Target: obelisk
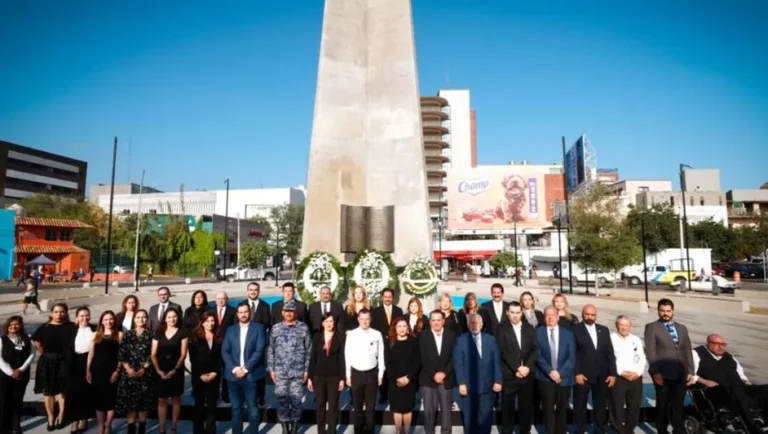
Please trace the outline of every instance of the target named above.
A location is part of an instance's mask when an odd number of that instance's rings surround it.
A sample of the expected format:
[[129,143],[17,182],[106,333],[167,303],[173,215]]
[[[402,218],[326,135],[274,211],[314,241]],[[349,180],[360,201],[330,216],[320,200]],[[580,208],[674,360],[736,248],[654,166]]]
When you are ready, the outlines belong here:
[[425,168],[411,4],[411,0],[326,0],[325,6],[307,184],[307,194],[302,251],[304,255],[320,249],[343,259],[340,243],[340,210],[342,205],[376,207],[394,206],[394,261],[401,266],[419,253],[431,258],[431,229]]

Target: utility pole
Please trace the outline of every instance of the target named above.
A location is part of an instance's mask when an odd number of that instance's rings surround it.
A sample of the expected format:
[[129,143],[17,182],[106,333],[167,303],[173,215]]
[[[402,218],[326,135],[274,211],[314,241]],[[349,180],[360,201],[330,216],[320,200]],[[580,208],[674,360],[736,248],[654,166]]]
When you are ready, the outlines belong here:
[[569,193],[567,187],[567,174],[565,169],[566,167],[566,140],[565,136],[562,136],[562,140],[563,170],[563,181],[564,195],[566,206],[566,219],[567,227],[566,238],[568,242],[567,250],[568,258],[569,286],[570,294],[573,294],[572,256],[571,252],[570,235],[569,201]]
[[134,279],[135,291],[139,291],[140,272],[139,271],[139,250],[141,233],[142,213],[142,203],[143,185],[145,173],[145,170],[142,170],[139,195],[139,206],[137,216],[137,220],[136,237],[135,248],[134,271]]
[[226,185],[225,208],[225,216],[224,237],[223,260],[223,264],[222,273],[225,281],[227,277],[226,274],[226,270],[228,266],[229,259],[228,242],[229,241],[228,234],[228,210],[229,196],[230,180],[228,177],[225,181]]
[[644,275],[644,282],[645,296],[646,306],[650,307],[649,303],[648,280],[648,273],[647,275],[648,267],[647,263],[646,242],[646,236],[644,220],[645,220],[645,210],[641,215],[641,226],[642,248],[643,259]]
[[105,282],[105,294],[108,294],[109,286],[109,281],[112,264],[112,226],[113,210],[114,190],[115,182],[116,160],[118,141],[117,135],[114,137],[113,152],[112,171],[111,176],[110,199],[109,212],[108,229],[107,252],[107,262]]
[[683,207],[683,220],[684,238],[686,254],[687,285],[689,293],[691,290],[691,268],[688,235],[688,227],[685,192],[686,188],[684,176],[684,168],[692,168],[691,166],[684,164],[680,164],[680,172],[679,170]]

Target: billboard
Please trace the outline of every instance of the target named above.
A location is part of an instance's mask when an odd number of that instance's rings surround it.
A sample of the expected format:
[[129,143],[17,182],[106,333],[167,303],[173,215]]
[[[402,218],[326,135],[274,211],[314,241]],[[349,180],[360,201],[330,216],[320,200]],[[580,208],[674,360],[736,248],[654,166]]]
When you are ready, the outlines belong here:
[[454,169],[450,171],[448,178],[448,229],[453,230],[511,230],[516,226],[519,230],[529,228],[540,228],[547,225],[545,190],[545,169],[525,166],[483,166],[474,168]]
[[570,193],[574,191],[586,181],[585,150],[585,135],[581,135],[576,142],[567,152],[565,156],[565,171],[567,191]]

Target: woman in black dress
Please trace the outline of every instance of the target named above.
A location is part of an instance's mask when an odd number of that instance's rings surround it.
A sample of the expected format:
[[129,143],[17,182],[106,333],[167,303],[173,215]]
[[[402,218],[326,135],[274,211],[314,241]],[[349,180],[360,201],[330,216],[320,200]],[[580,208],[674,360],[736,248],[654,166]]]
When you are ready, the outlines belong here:
[[471,314],[479,314],[483,320],[483,326],[482,331],[487,333],[487,328],[490,323],[491,319],[487,311],[479,305],[476,294],[473,292],[468,292],[464,298],[463,308],[459,310],[458,317],[459,326],[462,334],[469,332],[468,323],[468,316]]
[[167,415],[168,398],[172,398],[173,403],[172,410],[172,424],[171,433],[176,434],[181,408],[181,396],[184,391],[184,364],[187,354],[188,339],[184,330],[179,327],[181,322],[178,313],[173,309],[168,309],[163,316],[163,321],[155,332],[152,343],[152,360],[156,374],[154,391],[158,399],[157,407],[158,415],[159,433],[164,434]]
[[120,368],[118,360],[118,355],[121,336],[116,327],[116,317],[112,311],[107,310],[100,316],[98,328],[90,347],[87,366],[87,381],[92,387],[92,399],[96,412],[99,434],[111,434],[116,400],[118,381],[120,374]]
[[123,333],[129,330],[133,329],[136,312],[140,309],[140,304],[138,298],[133,295],[128,295],[123,299],[121,312],[117,313],[116,320],[116,324],[119,331]]
[[212,434],[216,432],[216,416],[217,404],[222,376],[223,362],[221,351],[222,343],[222,337],[219,333],[216,317],[212,312],[205,312],[200,317],[200,322],[194,329],[189,339],[189,354],[190,358],[193,394],[195,401],[195,411],[193,429],[194,434]]
[[309,378],[308,385],[309,391],[314,392],[317,405],[316,413],[318,434],[336,434],[339,396],[344,387],[345,370],[344,353],[344,339],[340,333],[335,330],[336,326],[334,316],[330,312],[322,315],[321,322],[323,331],[314,335],[308,371]]
[[120,414],[126,414],[128,434],[137,434],[135,422],[137,417],[139,421],[138,434],[145,434],[148,411],[155,407],[155,401],[153,387],[151,352],[152,344],[152,333],[148,329],[148,314],[146,310],[141,309],[136,312],[134,319],[134,329],[125,332],[119,349],[118,358],[123,368],[124,372],[119,381],[116,410]]
[[20,420],[24,394],[30,379],[30,368],[34,353],[31,341],[24,329],[22,316],[11,316],[5,323],[0,341],[0,432],[8,434],[21,434]]
[[566,295],[559,293],[555,294],[552,300],[552,306],[558,310],[559,317],[559,321],[558,325],[565,328],[570,329],[574,325],[578,323],[579,321],[578,317],[570,312],[569,305]]
[[412,331],[413,335],[417,336],[425,328],[429,328],[429,318],[424,314],[422,304],[419,298],[413,296],[408,303],[408,309],[404,316],[407,321],[409,326]]
[[520,303],[522,308],[523,316],[522,320],[527,323],[533,326],[534,328],[545,323],[543,313],[539,310],[535,309],[535,300],[532,293],[528,291],[524,291],[520,296]]
[[184,317],[184,328],[190,338],[193,331],[199,323],[202,315],[203,314],[209,311],[207,296],[205,292],[201,290],[197,290],[192,294],[190,307],[185,310]]
[[[66,414],[66,401],[65,397],[66,383],[72,358],[74,337],[76,331],[68,316],[68,306],[64,303],[57,303],[51,309],[49,321],[36,329],[31,338],[37,350],[41,354],[37,361],[34,390],[35,393],[44,395],[44,401],[47,418],[47,430],[51,431],[63,427]],[[56,402],[59,407],[59,414],[55,416],[54,411]]]
[[415,402],[417,379],[421,366],[419,344],[411,329],[407,319],[403,317],[394,321],[390,328],[388,344],[385,348],[385,363],[388,373],[390,410],[393,414],[395,429],[395,433],[399,434],[403,425],[404,432],[409,433],[411,428],[412,414]]
[[451,296],[447,293],[441,293],[438,303],[438,307],[444,315],[445,319],[444,328],[453,332],[455,337],[458,337],[461,333],[461,329],[456,312],[454,310],[453,302]]
[[94,416],[94,408],[91,396],[91,386],[86,380],[88,356],[96,329],[91,323],[90,310],[86,307],[81,307],[76,310],[75,322],[76,326],[73,355],[67,386],[67,395],[69,396],[67,416],[71,423],[70,433],[79,434],[85,432],[88,427],[88,420]]

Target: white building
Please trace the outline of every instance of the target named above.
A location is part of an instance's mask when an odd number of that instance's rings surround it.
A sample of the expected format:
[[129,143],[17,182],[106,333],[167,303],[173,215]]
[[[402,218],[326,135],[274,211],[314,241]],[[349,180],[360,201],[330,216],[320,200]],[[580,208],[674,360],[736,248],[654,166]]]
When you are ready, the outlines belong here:
[[628,213],[630,206],[637,207],[638,205],[637,195],[644,192],[659,192],[672,190],[672,181],[668,180],[622,180],[605,186],[607,189],[618,197],[620,201],[620,211],[624,214]]
[[[303,205],[305,201],[305,195],[302,186],[293,188],[233,189],[229,191],[229,201],[227,213],[227,190],[199,191],[185,191],[183,195],[179,192],[163,193],[146,193],[140,196],[136,194],[115,194],[113,209],[115,214],[141,213],[146,214],[165,214],[188,215],[199,217],[206,215],[220,215],[239,216],[244,219],[257,216],[268,217],[271,209],[276,206],[287,204],[296,205]],[[107,211],[109,210],[109,195],[103,195],[98,198],[98,206]]]
[[450,125],[450,146],[451,150],[450,167],[455,168],[468,168],[476,166],[475,114],[470,105],[470,91],[467,89],[456,89],[454,90],[439,90],[438,96],[448,101]]

